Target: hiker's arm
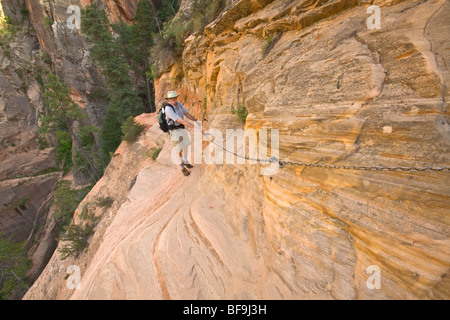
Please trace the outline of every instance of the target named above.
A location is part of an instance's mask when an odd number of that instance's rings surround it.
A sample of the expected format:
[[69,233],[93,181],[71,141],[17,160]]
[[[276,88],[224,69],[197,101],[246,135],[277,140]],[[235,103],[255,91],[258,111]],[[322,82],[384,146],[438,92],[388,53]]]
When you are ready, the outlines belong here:
[[193,121],[194,123],[194,129],[197,128],[197,129],[202,131],[203,132],[202,128],[201,127],[201,123],[199,126],[198,120],[188,112],[187,111],[184,115],[189,119]]
[[180,102],[179,106],[180,106],[182,110],[184,115],[190,120],[194,122],[198,120],[191,114],[189,112],[186,108],[187,107],[184,107]]
[[176,121],[181,124],[182,124],[186,127],[192,128],[194,129],[195,127],[186,121],[184,120],[180,117],[180,119],[179,117]]
[[196,117],[193,117],[190,113],[186,113],[185,116],[189,119],[193,121],[198,121],[194,118]]

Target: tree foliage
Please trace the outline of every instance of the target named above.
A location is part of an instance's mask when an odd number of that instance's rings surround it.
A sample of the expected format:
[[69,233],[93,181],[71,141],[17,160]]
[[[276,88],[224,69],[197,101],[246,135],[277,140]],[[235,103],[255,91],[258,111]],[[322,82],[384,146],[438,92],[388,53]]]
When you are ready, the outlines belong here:
[[225,6],[225,0],[195,0],[193,3],[192,13],[193,31],[198,32],[203,31],[204,27],[216,18],[218,14]]
[[[108,90],[109,104],[107,111],[107,115],[102,124],[102,152],[104,160],[108,162],[110,155],[119,145],[121,141],[121,124],[130,116],[135,116],[144,112],[144,106],[142,100],[134,89],[134,84],[129,74],[130,68],[129,64],[135,55],[135,50],[131,44],[131,32],[126,25],[121,24],[112,28],[109,23],[105,10],[100,9],[96,2],[85,7],[82,17],[82,31],[87,37],[87,41],[93,45],[91,49],[91,56],[100,65],[102,72],[106,78]],[[119,37],[115,38],[112,33],[114,29],[119,33]]]
[[24,244],[7,238],[0,233],[0,300],[16,299],[21,297],[25,293],[28,288],[28,286],[25,275],[31,267],[31,260],[26,257],[26,252],[24,249]]
[[94,212],[90,212],[88,208],[89,204],[87,204],[83,209],[79,216],[79,222],[75,223],[74,221],[64,228],[65,230],[64,234],[61,237],[62,244],[59,250],[62,260],[64,260],[70,257],[77,257],[83,250],[87,248],[89,238],[93,235],[95,228],[99,221],[101,217],[97,217]]
[[128,142],[131,143],[135,142],[141,133],[144,131],[146,126],[142,124],[138,123],[134,120],[134,117],[130,117],[123,123],[122,128],[123,139]]
[[58,186],[53,197],[52,204],[55,208],[55,217],[56,223],[61,232],[65,227],[70,224],[75,211],[80,203],[90,190],[91,186],[80,188],[73,188],[70,182],[65,180],[61,180],[58,182]]
[[60,157],[64,157],[68,161],[68,155],[72,148],[69,140],[69,136],[75,142],[82,155],[82,160],[87,164],[89,172],[93,180],[97,181],[100,179],[100,175],[93,161],[93,155],[90,156],[88,151],[80,139],[79,134],[76,133],[75,126],[75,122],[81,123],[83,119],[89,117],[72,100],[70,96],[70,91],[66,85],[62,81],[61,83],[55,74],[49,74],[46,79],[45,90],[44,94],[47,104],[46,114],[42,119],[42,124],[40,128],[41,133],[46,133],[55,132],[59,143],[57,150]]

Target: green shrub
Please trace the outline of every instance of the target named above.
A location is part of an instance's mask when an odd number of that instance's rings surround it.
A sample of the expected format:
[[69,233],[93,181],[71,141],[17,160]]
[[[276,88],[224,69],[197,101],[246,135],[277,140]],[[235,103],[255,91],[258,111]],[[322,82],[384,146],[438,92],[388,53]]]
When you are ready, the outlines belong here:
[[218,15],[225,7],[225,0],[197,0],[193,2],[192,22],[193,24],[193,32],[202,32],[207,24],[213,21]]
[[10,54],[9,50],[7,50],[10,43],[15,37],[17,32],[21,29],[19,25],[13,25],[7,16],[5,16],[5,20],[3,23],[0,19],[0,46],[5,47],[3,48],[7,51],[5,53],[10,59]]
[[282,33],[274,33],[276,34],[271,34],[266,40],[262,48],[262,57],[265,58],[281,37],[282,35]]
[[44,24],[51,30],[52,30],[52,26],[54,22],[54,21],[51,17],[47,16],[45,17],[44,18]]
[[154,62],[164,60],[167,55],[167,50],[172,51],[177,56],[181,56],[184,46],[185,39],[192,33],[196,33],[203,32],[206,25],[215,19],[225,6],[225,0],[195,0],[192,4],[192,15],[189,20],[176,16],[172,19],[169,14],[171,10],[167,11],[163,27],[159,35],[156,35],[154,39],[155,45],[151,51],[151,60]]
[[158,67],[154,62],[153,65],[152,63],[146,72],[146,75],[148,79],[153,79],[153,80],[157,79],[159,72]]
[[207,98],[204,98],[202,108],[202,121],[204,121],[206,116],[207,110]]
[[153,148],[150,150],[151,154],[151,156],[152,160],[156,160],[160,153],[162,149],[163,148],[159,147],[157,148]]
[[73,217],[75,211],[80,203],[91,189],[91,186],[86,187],[78,189],[74,188],[71,188],[71,183],[65,180],[61,180],[58,182],[58,186],[55,192],[52,203],[55,207],[55,216],[56,222],[60,230],[64,230],[65,227],[69,224]]
[[24,3],[20,5],[20,12],[21,12],[23,16],[27,16],[28,18],[29,14],[29,11],[25,3]]
[[146,126],[142,124],[140,124],[135,121],[133,116],[131,116],[126,119],[121,128],[122,128],[123,140],[127,141],[128,143],[132,143],[136,141],[140,134],[144,131]]
[[246,120],[246,118],[248,114],[247,110],[244,105],[239,105],[237,109],[238,110],[232,110],[232,113],[235,114],[236,114],[238,121],[244,124],[245,124]]
[[5,15],[4,18],[5,23],[9,25],[12,25],[12,22],[9,16]]
[[24,207],[26,203],[29,199],[30,198],[21,198],[13,208],[15,209],[19,207],[20,208],[24,209]]
[[0,234],[0,300],[17,299],[21,298],[28,288],[28,285],[25,278],[25,274],[28,272],[32,265],[31,260],[26,257],[26,252],[24,249],[24,243],[9,239]]
[[90,236],[94,233],[95,228],[100,218],[95,216],[95,213],[90,213],[86,205],[83,209],[79,216],[80,222],[79,224],[72,223],[65,228],[65,233],[58,239],[63,242],[63,243],[59,251],[63,260],[67,259],[69,257],[75,257],[79,255],[88,245],[88,241]]
[[108,196],[104,197],[101,196],[97,197],[94,203],[94,205],[100,207],[104,207],[108,208],[111,207],[114,201],[114,199]]
[[57,158],[56,158],[58,165],[62,165],[63,172],[66,173],[71,169],[73,165],[72,160],[72,139],[71,134],[67,131],[62,131],[58,130],[56,133],[56,144],[55,151],[56,149]]

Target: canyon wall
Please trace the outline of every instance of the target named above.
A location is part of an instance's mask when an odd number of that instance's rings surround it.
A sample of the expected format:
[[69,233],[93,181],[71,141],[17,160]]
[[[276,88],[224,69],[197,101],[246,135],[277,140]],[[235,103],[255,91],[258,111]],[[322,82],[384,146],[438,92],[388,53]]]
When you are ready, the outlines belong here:
[[[287,161],[337,165],[395,167],[441,167],[449,164],[448,82],[449,26],[445,22],[450,13],[450,4],[445,1],[370,1],[381,9],[381,29],[369,29],[366,22],[371,15],[363,1],[274,1],[269,4],[263,1],[240,1],[205,29],[205,35],[188,38],[182,61],[182,68],[173,66],[185,75],[180,86],[208,100],[209,128],[236,128],[236,117],[230,111],[244,104],[248,111],[245,129],[279,129],[280,158]],[[270,268],[278,272],[296,294],[292,296],[351,298],[373,296],[374,292],[366,289],[367,267],[374,264],[384,271],[383,289],[374,296],[394,298],[441,297],[448,295],[449,245],[448,173],[373,172],[329,169],[321,167],[287,166],[270,179],[263,177],[264,193],[261,211],[265,239],[271,248],[268,261],[274,261]],[[251,6],[263,9],[247,14]],[[161,85],[159,96],[170,86]],[[230,169],[226,166],[213,173]],[[232,177],[236,175],[229,173],[223,177]]]
[[[449,270],[450,192],[448,171],[400,171],[340,169],[288,164],[272,175],[261,175],[262,164],[196,164],[189,177],[184,177],[171,160],[171,146],[168,136],[159,130],[153,115],[144,115],[137,120],[148,124],[148,129],[134,145],[122,142],[104,176],[81,204],[75,216],[99,197],[110,196],[115,202],[109,209],[92,206],[92,211],[101,218],[87,250],[77,257],[63,260],[57,250],[43,273],[26,294],[25,299],[446,299],[450,296]],[[179,90],[180,99],[197,118],[207,116],[203,126],[209,129],[279,129],[279,159],[298,163],[388,167],[450,167],[450,126],[448,120],[450,39],[449,35],[450,1],[373,1],[288,1],[237,0],[229,3],[227,9],[200,34],[189,36],[181,59],[159,75],[155,94],[161,101],[169,88]],[[82,277],[79,289],[69,289],[67,268],[71,265],[79,265]],[[381,15],[380,29],[369,29],[367,7],[378,5]],[[380,286],[376,288],[367,285],[373,266],[379,270]],[[244,127],[233,113],[241,105],[249,111]],[[159,146],[163,149],[154,161],[148,152]]]
[[[47,215],[53,192],[56,187],[57,181],[61,176],[57,169],[56,156],[53,148],[47,145],[42,144],[38,137],[39,114],[43,112],[43,103],[41,81],[42,72],[49,69],[48,63],[44,61],[44,55],[39,49],[39,43],[35,35],[32,24],[28,20],[24,2],[7,0],[1,2],[0,23],[2,29],[6,27],[3,23],[5,15],[12,24],[7,32],[2,32],[0,51],[0,235],[19,241],[24,242],[30,258],[34,262],[29,274],[29,279],[34,281],[50,258],[56,246],[55,234],[53,228],[46,225]],[[36,239],[40,244],[35,244]]]
[[[58,74],[70,89],[72,99],[88,113],[90,124],[100,127],[106,113],[107,101],[94,93],[105,90],[105,83],[97,68],[90,59],[88,50],[80,30],[67,28],[67,20],[70,16],[66,9],[71,5],[85,6],[86,2],[60,0],[50,1],[26,0],[4,0],[0,5],[0,28],[5,29],[0,49],[0,222],[0,233],[17,241],[27,241],[27,249],[31,248],[29,253],[34,266],[28,279],[33,280],[43,268],[55,249],[57,232],[48,213],[53,193],[62,174],[58,168],[55,151],[51,144],[39,139],[40,116],[44,113],[44,74],[51,72]],[[108,13],[112,20],[123,19],[134,16],[136,1],[112,1],[107,3]],[[88,177],[74,170],[75,181],[80,184],[89,183]]]

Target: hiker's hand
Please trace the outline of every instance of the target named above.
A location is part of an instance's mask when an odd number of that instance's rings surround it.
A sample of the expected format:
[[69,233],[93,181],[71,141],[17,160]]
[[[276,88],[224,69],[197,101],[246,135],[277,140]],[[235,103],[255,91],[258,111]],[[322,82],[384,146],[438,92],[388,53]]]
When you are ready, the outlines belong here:
[[202,133],[203,135],[203,130],[201,124],[194,123],[194,130],[196,130]]

